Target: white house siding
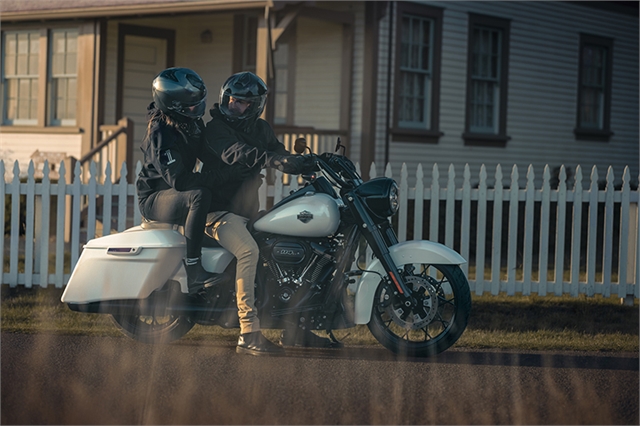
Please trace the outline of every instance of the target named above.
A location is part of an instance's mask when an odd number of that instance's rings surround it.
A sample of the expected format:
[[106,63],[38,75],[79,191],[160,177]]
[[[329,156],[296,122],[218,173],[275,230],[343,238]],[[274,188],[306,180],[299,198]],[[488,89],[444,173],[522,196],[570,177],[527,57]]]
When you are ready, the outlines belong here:
[[[470,164],[472,176],[477,176],[481,165],[487,165],[489,174],[493,174],[498,163],[508,168],[503,171],[507,185],[511,166],[517,164],[520,174],[520,184],[524,184],[527,165],[533,164],[537,179],[541,178],[544,165],[555,167],[562,164],[574,170],[576,165],[589,169],[596,164],[602,178],[609,166],[613,165],[616,181],[620,181],[624,167],[629,165],[633,178],[637,180],[639,166],[638,129],[638,18],[565,2],[424,2],[444,8],[440,106],[440,130],[445,133],[437,145],[391,142],[390,159],[395,174],[405,162],[412,173],[420,162],[426,173],[430,173],[434,163],[444,168],[453,163],[461,180],[464,163]],[[461,136],[464,130],[465,112],[468,12],[511,19],[508,98],[507,133],[511,138],[505,148],[492,148],[464,146]],[[615,134],[609,143],[576,141],[573,131],[576,120],[579,36],[580,32],[614,38],[611,128]],[[384,147],[385,139],[384,132],[379,132],[377,146]],[[386,43],[386,31],[380,31],[381,44]],[[381,149],[376,149],[376,160],[382,162]],[[384,105],[384,93],[379,93],[379,106]],[[386,64],[381,54],[380,69]]]
[[5,180],[10,181],[13,177],[13,170],[15,160],[19,162],[21,176],[27,176],[29,164],[32,155],[37,150],[44,152],[59,152],[66,153],[66,156],[81,157],[81,150],[82,134],[40,134],[18,133],[2,133],[0,136],[0,160],[4,161],[5,173]]
[[294,123],[299,126],[312,126],[318,129],[338,129],[340,125],[340,101],[342,96],[341,87],[343,30],[342,25],[320,20],[301,17],[297,22],[296,44],[296,70],[295,74],[296,82]]

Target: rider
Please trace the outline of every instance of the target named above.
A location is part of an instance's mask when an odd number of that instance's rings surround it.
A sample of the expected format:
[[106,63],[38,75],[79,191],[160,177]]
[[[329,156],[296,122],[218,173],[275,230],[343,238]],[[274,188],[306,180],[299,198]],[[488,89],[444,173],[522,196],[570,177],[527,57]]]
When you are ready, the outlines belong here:
[[204,148],[204,125],[202,117],[206,109],[206,87],[198,74],[189,68],[168,68],[159,73],[154,79],[152,85],[153,102],[148,106],[148,124],[141,148],[145,157],[137,182],[138,201],[141,214],[147,219],[183,225],[186,239],[186,257],[184,261],[188,279],[189,294],[196,294],[203,288],[215,284],[220,277],[205,270],[201,262],[201,252],[206,218],[214,199],[211,189],[232,177],[228,174],[222,173],[217,168],[205,166],[201,173],[193,173],[197,158],[206,164],[215,163],[216,158]]
[[[241,322],[242,333],[238,341],[237,352],[254,353],[260,345],[262,335],[247,334],[258,322],[253,291],[259,253],[257,244],[247,229],[247,223],[258,216],[258,189],[262,183],[261,169],[269,167],[291,174],[299,174],[312,169],[314,161],[308,157],[290,154],[275,135],[270,125],[260,117],[265,107],[268,89],[264,81],[251,72],[242,72],[233,75],[221,86],[219,101],[210,112],[213,119],[206,124],[207,141],[212,149],[228,166],[222,169],[249,168],[252,175],[243,179],[229,180],[222,189],[229,198],[228,212],[221,220],[217,221],[223,211],[209,216],[207,231],[237,257],[236,283],[239,313],[247,316]],[[283,332],[279,342],[284,346],[330,347],[332,343],[330,339],[322,338],[309,331],[294,328]]]

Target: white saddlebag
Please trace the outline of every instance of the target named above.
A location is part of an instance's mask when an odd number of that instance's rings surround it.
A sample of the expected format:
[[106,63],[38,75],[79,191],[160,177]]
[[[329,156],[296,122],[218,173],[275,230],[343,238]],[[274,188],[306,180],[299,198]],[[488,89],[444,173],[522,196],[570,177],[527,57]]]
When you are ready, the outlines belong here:
[[62,297],[63,303],[87,303],[104,300],[131,299],[140,299],[148,297],[151,292],[163,286],[169,278],[173,277],[181,266],[186,250],[186,242],[184,236],[169,226],[163,229],[147,229],[137,226],[120,233],[91,240],[84,246],[83,251],[72,273]]

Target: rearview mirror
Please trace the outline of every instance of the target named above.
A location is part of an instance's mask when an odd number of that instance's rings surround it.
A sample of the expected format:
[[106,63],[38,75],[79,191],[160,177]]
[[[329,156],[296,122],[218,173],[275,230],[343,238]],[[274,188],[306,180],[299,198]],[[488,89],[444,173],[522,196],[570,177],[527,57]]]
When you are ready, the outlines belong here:
[[294,143],[294,151],[299,154],[303,154],[306,151],[307,147],[307,143],[305,138],[297,138]]

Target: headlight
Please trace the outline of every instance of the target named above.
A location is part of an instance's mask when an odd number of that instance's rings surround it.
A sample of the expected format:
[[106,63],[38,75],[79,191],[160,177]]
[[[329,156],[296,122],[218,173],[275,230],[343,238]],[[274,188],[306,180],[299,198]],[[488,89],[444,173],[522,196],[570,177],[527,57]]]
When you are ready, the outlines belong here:
[[390,208],[393,214],[397,213],[399,207],[398,184],[394,181],[392,186],[390,187],[389,196],[389,200]]
[[361,198],[374,218],[381,220],[385,219],[394,214],[398,211],[399,207],[398,187],[395,181],[389,178],[375,178],[361,185],[355,189],[354,193]]

